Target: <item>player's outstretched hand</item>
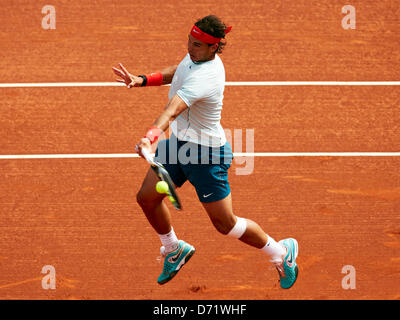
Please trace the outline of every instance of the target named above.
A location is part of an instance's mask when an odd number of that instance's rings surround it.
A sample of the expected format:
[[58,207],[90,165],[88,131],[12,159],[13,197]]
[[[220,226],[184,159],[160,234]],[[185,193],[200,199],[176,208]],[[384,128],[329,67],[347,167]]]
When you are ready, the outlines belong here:
[[114,67],[112,68],[115,74],[116,75],[122,79],[116,79],[117,82],[125,83],[128,89],[134,87],[139,87],[141,86],[143,82],[143,78],[135,76],[129,73],[125,67],[120,63],[119,64],[120,69]]

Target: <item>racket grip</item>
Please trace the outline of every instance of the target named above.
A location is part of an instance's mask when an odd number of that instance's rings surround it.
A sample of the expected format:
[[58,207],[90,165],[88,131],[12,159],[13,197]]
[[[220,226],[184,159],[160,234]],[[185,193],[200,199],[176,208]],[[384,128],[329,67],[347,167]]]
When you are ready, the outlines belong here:
[[150,153],[147,149],[143,148],[142,147],[141,152],[144,157],[149,163],[153,163],[154,162]]

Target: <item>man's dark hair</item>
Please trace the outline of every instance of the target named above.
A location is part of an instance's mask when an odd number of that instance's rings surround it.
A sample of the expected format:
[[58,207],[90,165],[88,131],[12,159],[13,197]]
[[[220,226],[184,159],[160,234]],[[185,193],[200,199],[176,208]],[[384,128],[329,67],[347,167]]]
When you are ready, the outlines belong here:
[[[218,44],[218,48],[215,53],[222,53],[223,49],[224,48],[226,44],[225,35],[225,31],[227,28],[225,24],[217,17],[214,15],[210,15],[198,20],[195,24],[196,26],[204,32],[214,37],[218,38],[222,38],[220,42]],[[211,46],[211,44],[208,45]]]

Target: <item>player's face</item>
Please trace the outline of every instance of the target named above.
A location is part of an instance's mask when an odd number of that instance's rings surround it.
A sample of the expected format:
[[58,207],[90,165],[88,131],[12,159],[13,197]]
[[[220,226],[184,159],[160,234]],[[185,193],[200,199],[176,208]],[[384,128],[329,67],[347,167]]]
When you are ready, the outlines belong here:
[[194,62],[202,62],[210,60],[214,58],[216,49],[217,49],[217,44],[212,45],[210,46],[206,43],[198,40],[193,37],[189,34],[188,45],[188,52],[190,55],[191,60]]

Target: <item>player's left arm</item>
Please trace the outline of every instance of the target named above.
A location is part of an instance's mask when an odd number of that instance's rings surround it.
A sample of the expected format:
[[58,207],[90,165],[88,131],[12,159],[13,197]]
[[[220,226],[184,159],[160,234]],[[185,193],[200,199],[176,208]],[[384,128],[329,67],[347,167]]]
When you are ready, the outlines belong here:
[[161,69],[161,73],[163,77],[163,85],[170,84],[171,84],[172,80],[178,66],[176,65],[171,66],[167,67],[162,70]]
[[153,123],[151,128],[149,129],[144,138],[143,137],[137,145],[136,149],[141,156],[140,148],[145,148],[149,150],[152,143],[154,143],[163,132],[167,130],[171,121],[172,121],[188,108],[185,102],[176,94],[168,103],[164,110],[157,118]]
[[[136,76],[129,73],[127,69],[120,63],[119,64],[120,69],[114,67],[112,68],[115,74],[122,79],[116,79],[117,82],[124,83],[126,84],[127,88],[138,87],[149,85],[165,85],[171,83],[174,75],[178,66],[176,65],[170,66],[165,68],[159,72],[157,72],[147,75]],[[146,82],[144,82],[146,78]]]

